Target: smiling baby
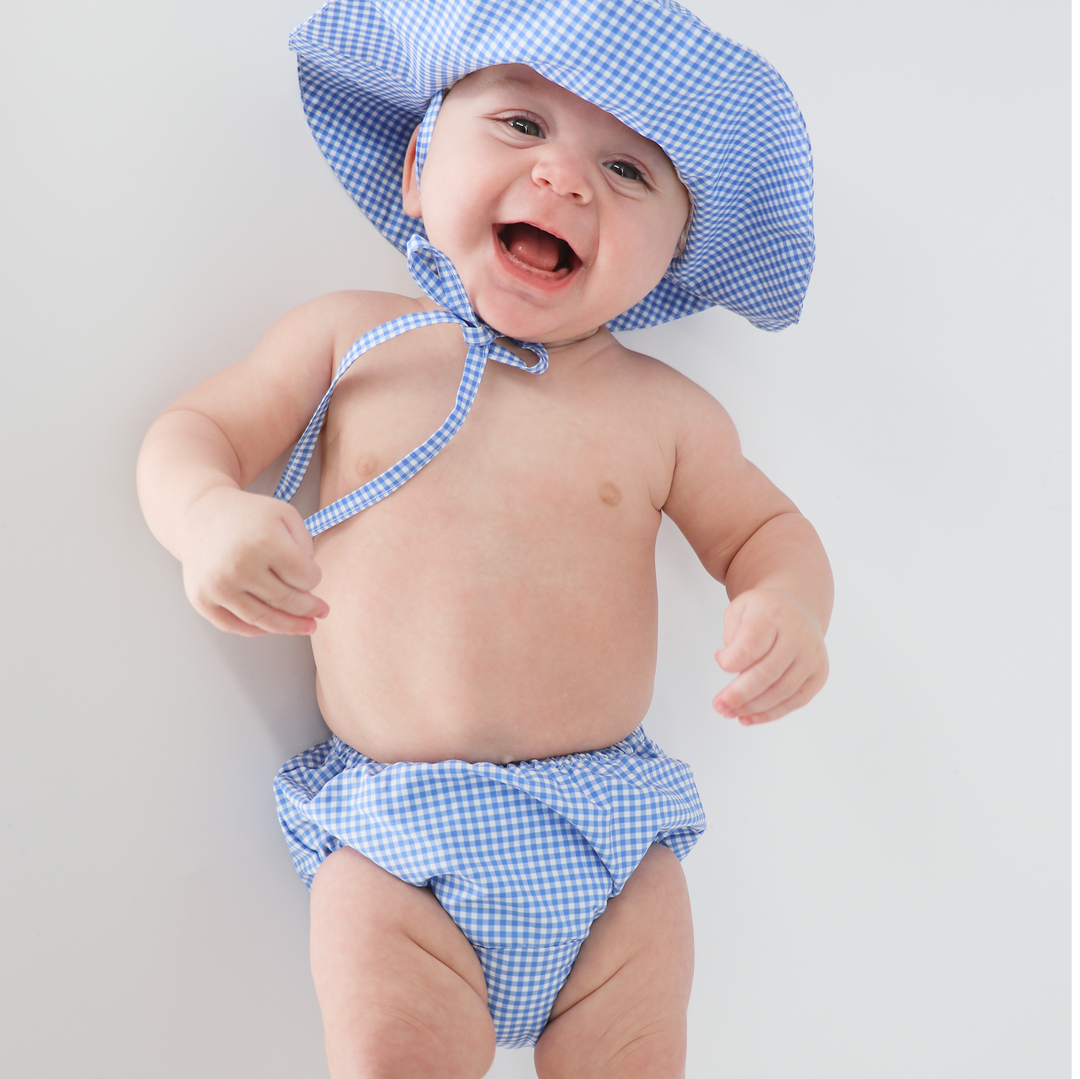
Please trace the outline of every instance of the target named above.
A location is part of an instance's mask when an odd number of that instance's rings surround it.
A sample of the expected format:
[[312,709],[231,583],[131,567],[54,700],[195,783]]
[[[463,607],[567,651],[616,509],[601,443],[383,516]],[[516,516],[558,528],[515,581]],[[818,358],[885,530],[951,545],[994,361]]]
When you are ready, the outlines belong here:
[[[655,324],[720,302],[772,330],[796,320],[813,259],[809,144],[789,90],[769,66],[669,2],[333,1],[294,34],[309,121],[328,159],[377,226],[407,254],[421,297],[341,291],[285,314],[249,356],[174,401],[148,432],[139,463],[140,500],[153,533],[182,562],[186,592],[198,611],[226,632],[310,634],[316,662],[318,703],[334,737],[287,763],[276,780],[280,817],[300,875],[311,888],[312,962],[333,1076],[482,1076],[497,1045],[534,1045],[539,1076],[681,1076],[693,956],[690,909],[680,863],[705,826],[690,768],[664,754],[640,729],[651,699],[657,647],[655,536],[666,513],[729,595],[719,666],[737,676],[713,701],[718,712],[753,726],[804,705],[824,684],[832,575],[815,532],[789,499],[743,457],[732,420],[708,393],[663,363],[625,348],[610,330]],[[320,512],[305,522],[288,502],[321,439]],[[243,489],[299,438],[276,498]]]

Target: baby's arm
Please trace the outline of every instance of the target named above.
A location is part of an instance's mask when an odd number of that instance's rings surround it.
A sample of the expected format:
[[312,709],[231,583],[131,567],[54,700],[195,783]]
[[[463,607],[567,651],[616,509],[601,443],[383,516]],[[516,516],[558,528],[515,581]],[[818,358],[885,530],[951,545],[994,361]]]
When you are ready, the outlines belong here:
[[723,670],[739,674],[713,701],[716,710],[747,725],[776,719],[808,702],[824,684],[829,670],[823,638],[832,609],[833,586],[830,566],[817,534],[793,503],[742,455],[737,432],[725,410],[703,390],[684,386],[681,393],[674,474],[664,509],[684,533],[710,574],[725,584],[731,602],[724,617],[724,646],[716,658]]
[[329,607],[312,593],[322,575],[313,558],[313,546],[299,513],[284,501],[243,491],[300,434],[331,381],[334,360],[353,339],[358,294],[341,293],[305,304],[278,321],[246,359],[214,376],[176,400],[152,425],[142,445],[137,473],[140,502],[150,528],[159,541],[183,563],[185,590],[195,608],[219,628],[252,637],[269,632],[310,634]]

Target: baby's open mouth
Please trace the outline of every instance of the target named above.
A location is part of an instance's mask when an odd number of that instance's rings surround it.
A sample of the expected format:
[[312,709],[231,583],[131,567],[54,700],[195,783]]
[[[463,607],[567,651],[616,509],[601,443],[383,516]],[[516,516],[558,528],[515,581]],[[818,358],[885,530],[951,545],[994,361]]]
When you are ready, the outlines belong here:
[[567,242],[533,225],[523,222],[514,222],[500,226],[495,230],[499,240],[509,257],[528,271],[550,279],[557,279],[567,276],[581,264],[576,254]]

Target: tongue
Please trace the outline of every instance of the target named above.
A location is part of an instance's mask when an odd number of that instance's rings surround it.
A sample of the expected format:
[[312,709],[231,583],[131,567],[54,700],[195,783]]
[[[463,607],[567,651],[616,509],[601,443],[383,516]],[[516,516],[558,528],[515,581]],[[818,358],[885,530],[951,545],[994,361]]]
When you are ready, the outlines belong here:
[[557,268],[561,254],[561,241],[546,232],[528,224],[521,222],[508,225],[502,235],[502,239],[509,252],[520,261],[531,267],[547,271],[553,271]]

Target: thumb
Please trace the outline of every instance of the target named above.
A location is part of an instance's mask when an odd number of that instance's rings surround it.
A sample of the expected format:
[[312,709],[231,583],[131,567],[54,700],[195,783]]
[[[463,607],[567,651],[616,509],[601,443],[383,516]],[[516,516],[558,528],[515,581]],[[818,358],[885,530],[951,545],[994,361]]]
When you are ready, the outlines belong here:
[[321,569],[315,561],[313,541],[299,513],[291,505],[280,503],[279,520],[284,525],[288,538],[288,544],[283,548],[279,548],[272,561],[271,568],[289,586],[308,593],[319,584],[322,576]]
[[280,502],[281,508],[281,519],[293,540],[305,555],[310,558],[314,558],[314,550],[313,539],[308,531],[303,518],[295,508],[288,503]]
[[738,636],[747,602],[741,596],[730,602],[724,614],[723,621],[723,634],[724,644],[722,649],[716,653],[715,657],[721,669],[731,673],[736,673],[740,668],[736,649],[732,647]]

